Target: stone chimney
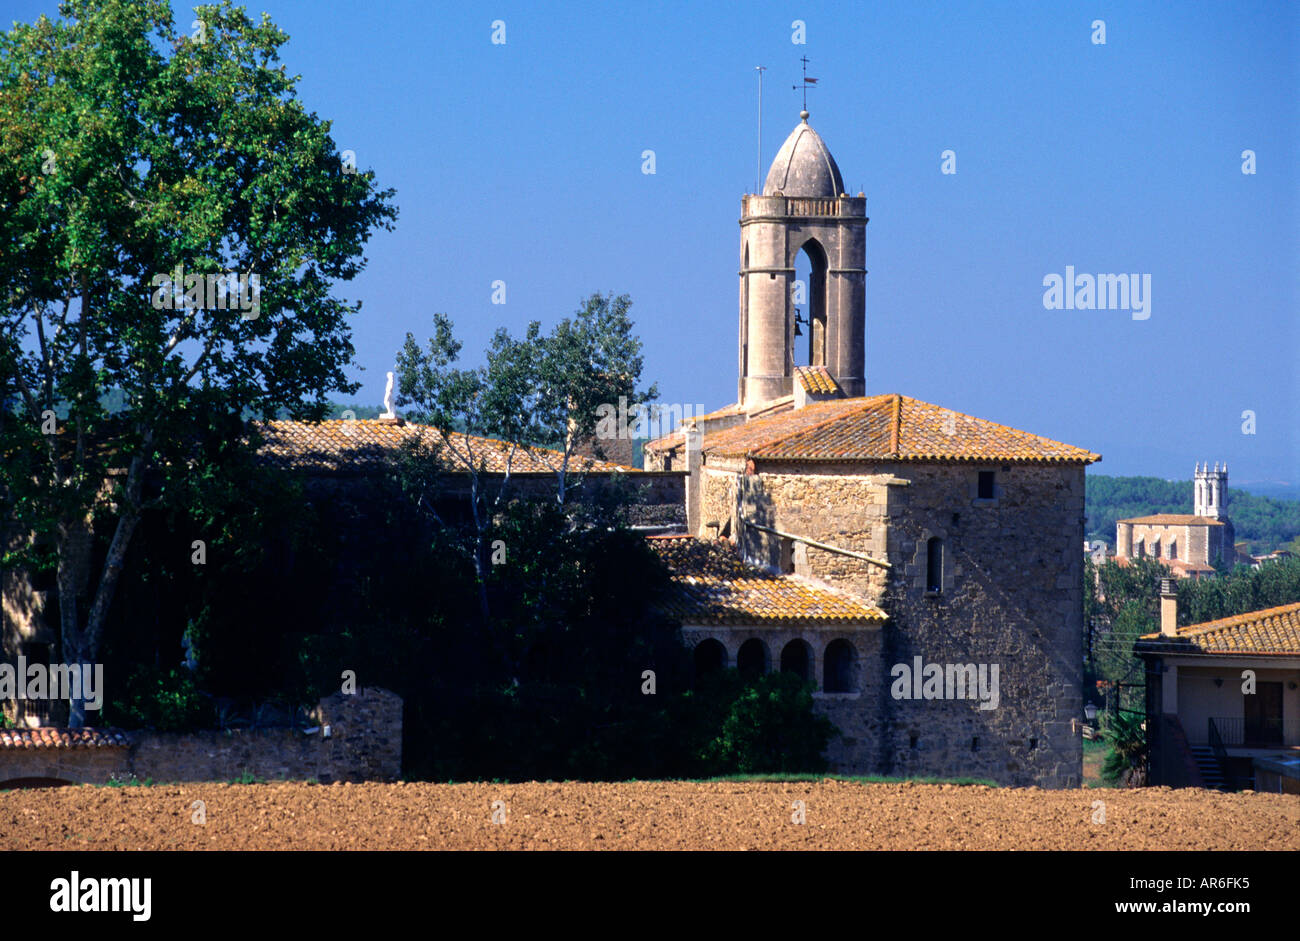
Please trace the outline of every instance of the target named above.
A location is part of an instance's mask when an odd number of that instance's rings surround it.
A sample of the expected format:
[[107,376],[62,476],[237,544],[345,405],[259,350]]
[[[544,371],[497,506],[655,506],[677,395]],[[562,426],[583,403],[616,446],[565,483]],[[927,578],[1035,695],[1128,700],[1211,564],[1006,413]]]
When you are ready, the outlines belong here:
[[683,426],[686,468],[687,472],[686,493],[687,529],[692,536],[698,536],[702,517],[700,504],[703,495],[702,472],[702,434],[696,422],[692,421]]
[[1166,637],[1177,637],[1177,595],[1174,577],[1160,578],[1160,633]]

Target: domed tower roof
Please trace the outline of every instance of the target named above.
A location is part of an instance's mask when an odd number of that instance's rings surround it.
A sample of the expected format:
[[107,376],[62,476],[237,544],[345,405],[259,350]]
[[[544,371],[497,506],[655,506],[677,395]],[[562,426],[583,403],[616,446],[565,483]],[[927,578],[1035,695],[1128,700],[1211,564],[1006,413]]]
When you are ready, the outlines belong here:
[[763,196],[786,195],[784,196],[834,198],[845,192],[840,172],[824,141],[807,122],[808,112],[802,111],[801,121],[786,139],[770,168],[763,190]]

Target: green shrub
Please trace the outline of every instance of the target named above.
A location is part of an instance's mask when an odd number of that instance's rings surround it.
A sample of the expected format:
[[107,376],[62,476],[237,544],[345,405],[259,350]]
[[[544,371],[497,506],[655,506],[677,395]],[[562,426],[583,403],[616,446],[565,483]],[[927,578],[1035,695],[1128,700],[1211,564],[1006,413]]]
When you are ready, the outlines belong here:
[[812,686],[787,671],[763,675],[742,687],[727,708],[717,733],[705,746],[701,757],[719,773],[820,772],[827,766],[822,752],[838,732],[828,719],[813,712]]
[[126,684],[125,697],[110,701],[110,707],[115,723],[132,728],[151,728],[161,731],[184,731],[209,727],[214,717],[207,698],[199,689],[187,670],[171,669],[165,672],[155,667],[141,666],[131,674]]
[[1103,725],[1111,750],[1107,755],[1101,769],[1102,779],[1113,785],[1127,784],[1130,773],[1144,766],[1146,754],[1146,742],[1142,715],[1126,711],[1106,715]]

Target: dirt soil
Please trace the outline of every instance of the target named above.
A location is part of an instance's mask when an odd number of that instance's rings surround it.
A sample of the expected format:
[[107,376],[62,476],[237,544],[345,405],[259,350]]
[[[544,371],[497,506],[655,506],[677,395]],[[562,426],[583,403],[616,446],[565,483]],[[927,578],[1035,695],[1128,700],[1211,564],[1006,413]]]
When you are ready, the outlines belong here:
[[[85,786],[0,792],[0,849],[218,849],[222,850],[615,849],[1114,850],[1300,850],[1300,796],[1158,788],[1131,790],[1044,790],[920,784],[866,784],[828,779],[818,782],[679,782],[467,784],[201,784],[118,788]],[[193,822],[201,799],[207,822]],[[806,823],[793,822],[801,800]]]

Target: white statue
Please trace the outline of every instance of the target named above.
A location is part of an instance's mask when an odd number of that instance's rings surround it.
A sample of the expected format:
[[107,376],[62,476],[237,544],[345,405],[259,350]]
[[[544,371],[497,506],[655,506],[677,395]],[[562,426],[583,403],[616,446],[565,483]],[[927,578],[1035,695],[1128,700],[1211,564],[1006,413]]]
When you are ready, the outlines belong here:
[[387,382],[384,397],[384,403],[385,411],[380,417],[384,419],[392,419],[397,418],[393,409],[393,398],[394,372],[387,372]]

